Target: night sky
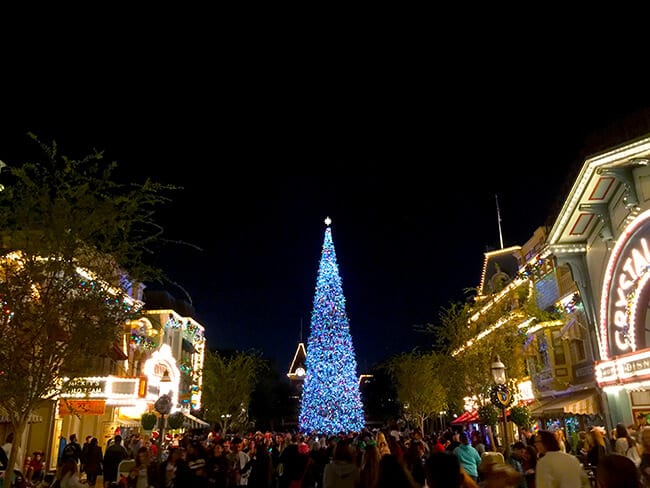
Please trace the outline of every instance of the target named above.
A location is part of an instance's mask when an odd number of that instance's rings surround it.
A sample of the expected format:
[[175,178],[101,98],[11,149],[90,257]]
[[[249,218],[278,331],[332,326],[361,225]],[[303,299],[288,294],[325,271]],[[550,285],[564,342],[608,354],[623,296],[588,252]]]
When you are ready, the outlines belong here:
[[469,72],[469,68],[434,80],[425,68],[400,66],[399,75],[383,76],[387,67],[345,66],[345,70],[308,63],[298,77],[289,63],[268,63],[254,69],[241,63],[216,67],[216,73],[197,64],[169,76],[150,66],[131,66],[127,79],[112,72],[100,80],[90,77],[51,84],[19,80],[1,97],[0,158],[10,165],[28,155],[26,132],[33,131],[45,141],[56,140],[62,154],[81,158],[93,148],[104,150],[107,160],[116,160],[135,182],[147,177],[184,187],[170,196],[174,202],[157,216],[169,238],[190,242],[203,250],[180,246],[156,256],[157,263],[189,292],[200,322],[206,326],[209,347],[257,350],[287,371],[301,334],[306,343],[326,217],[332,218],[332,230],[360,374],[391,354],[427,345],[432,339],[415,332],[413,326],[436,321],[441,308],[464,298],[464,290],[479,285],[484,252],[500,247],[495,194],[498,198],[504,247],[522,244],[558,211],[568,192],[582,160],[605,128],[648,107],[647,87],[610,90],[604,85],[597,97],[585,90],[580,77],[546,78],[543,91],[523,82],[515,91],[511,74],[505,71],[476,86],[458,84]]

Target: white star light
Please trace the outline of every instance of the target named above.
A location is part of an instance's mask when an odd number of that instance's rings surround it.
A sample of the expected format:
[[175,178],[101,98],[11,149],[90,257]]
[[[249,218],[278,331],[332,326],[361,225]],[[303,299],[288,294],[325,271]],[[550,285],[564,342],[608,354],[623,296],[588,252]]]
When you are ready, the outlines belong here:
[[330,226],[332,221],[331,220],[328,215],[324,221],[324,223],[328,226]]

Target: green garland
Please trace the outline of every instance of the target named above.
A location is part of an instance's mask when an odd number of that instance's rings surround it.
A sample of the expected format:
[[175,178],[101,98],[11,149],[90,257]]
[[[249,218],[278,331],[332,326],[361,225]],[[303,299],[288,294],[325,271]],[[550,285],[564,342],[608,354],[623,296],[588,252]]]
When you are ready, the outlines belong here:
[[510,417],[511,421],[521,428],[525,427],[529,427],[531,423],[531,416],[528,407],[522,405],[518,405],[510,408]]
[[486,404],[478,408],[479,421],[485,425],[495,426],[498,421],[498,412],[494,405],[490,404]]
[[144,430],[148,431],[152,430],[155,426],[157,421],[157,417],[154,413],[146,412],[142,414],[141,420],[141,424]]
[[184,422],[184,415],[180,412],[175,412],[170,415],[167,419],[167,424],[170,429],[178,429],[182,427]]

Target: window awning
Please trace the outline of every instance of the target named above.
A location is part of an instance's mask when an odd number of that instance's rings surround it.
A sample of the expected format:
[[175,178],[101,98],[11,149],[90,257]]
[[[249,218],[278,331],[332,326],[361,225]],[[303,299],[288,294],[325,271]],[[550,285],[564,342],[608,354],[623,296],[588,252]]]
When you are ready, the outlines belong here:
[[477,410],[472,410],[471,412],[467,411],[451,422],[452,425],[456,425],[460,424],[473,422],[477,422],[479,417]]
[[531,409],[531,415],[536,416],[549,415],[553,414],[586,415],[594,415],[601,412],[599,396],[596,390],[592,389],[582,391],[573,393],[547,401],[543,401],[540,405],[536,406]]

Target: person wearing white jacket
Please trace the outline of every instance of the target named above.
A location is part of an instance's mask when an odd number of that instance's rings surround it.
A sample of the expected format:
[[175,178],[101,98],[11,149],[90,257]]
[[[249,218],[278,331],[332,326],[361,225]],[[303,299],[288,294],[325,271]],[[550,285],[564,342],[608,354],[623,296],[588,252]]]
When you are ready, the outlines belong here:
[[535,437],[535,444],[540,456],[536,466],[536,473],[535,478],[536,484],[536,488],[590,488],[591,485],[587,474],[577,457],[568,453],[562,452],[557,438],[552,432],[545,430],[540,430]]

